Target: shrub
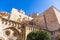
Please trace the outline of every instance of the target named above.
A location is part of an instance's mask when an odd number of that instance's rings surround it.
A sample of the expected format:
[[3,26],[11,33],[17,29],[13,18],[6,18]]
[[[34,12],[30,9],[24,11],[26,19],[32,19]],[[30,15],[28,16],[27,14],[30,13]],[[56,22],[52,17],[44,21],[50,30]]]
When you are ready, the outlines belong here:
[[28,34],[27,36],[27,40],[51,40],[51,38],[49,32],[48,32],[44,30],[39,30],[41,31],[34,31]]

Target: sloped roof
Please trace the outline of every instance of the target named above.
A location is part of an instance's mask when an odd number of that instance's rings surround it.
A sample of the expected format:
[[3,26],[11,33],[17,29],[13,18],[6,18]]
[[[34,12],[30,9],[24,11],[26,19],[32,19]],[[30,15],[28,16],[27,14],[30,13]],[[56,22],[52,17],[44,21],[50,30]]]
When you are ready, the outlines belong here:
[[[44,26],[47,30],[52,31],[58,30],[60,27],[59,28],[60,24],[59,26],[59,20],[58,19],[59,15],[58,15],[60,13],[59,10],[58,10],[53,6],[52,6],[49,8],[41,14],[34,19],[35,20],[39,20],[39,24],[41,28],[42,27],[43,28]],[[57,11],[57,12],[56,13],[56,11]],[[57,14],[57,13],[58,13],[58,14]]]

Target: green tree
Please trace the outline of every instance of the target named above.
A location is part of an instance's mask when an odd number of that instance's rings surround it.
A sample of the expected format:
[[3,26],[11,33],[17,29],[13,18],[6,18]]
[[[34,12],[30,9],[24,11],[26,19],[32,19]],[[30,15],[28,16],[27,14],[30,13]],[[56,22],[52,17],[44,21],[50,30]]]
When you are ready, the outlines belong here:
[[49,32],[48,32],[44,30],[39,30],[41,31],[34,31],[28,34],[27,36],[27,40],[51,40],[51,38]]

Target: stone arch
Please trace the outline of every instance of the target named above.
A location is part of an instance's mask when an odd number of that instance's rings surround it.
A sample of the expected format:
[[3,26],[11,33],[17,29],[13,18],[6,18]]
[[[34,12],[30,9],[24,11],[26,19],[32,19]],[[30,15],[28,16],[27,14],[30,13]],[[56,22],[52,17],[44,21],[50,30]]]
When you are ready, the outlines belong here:
[[21,40],[21,34],[17,29],[13,27],[10,27],[3,30],[10,29],[15,32],[15,33],[17,36],[18,40]]

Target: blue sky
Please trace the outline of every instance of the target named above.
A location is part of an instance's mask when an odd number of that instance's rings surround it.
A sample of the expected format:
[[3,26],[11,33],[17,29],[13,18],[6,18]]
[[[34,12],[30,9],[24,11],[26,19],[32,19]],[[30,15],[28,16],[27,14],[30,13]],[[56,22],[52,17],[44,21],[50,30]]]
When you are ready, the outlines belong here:
[[0,11],[4,11],[11,12],[11,9],[14,8],[19,9],[23,9],[26,13],[28,15],[31,13],[35,13],[33,12],[37,13],[40,13],[47,9],[48,8],[52,5],[56,7],[56,8],[60,10],[60,0],[0,0]]

